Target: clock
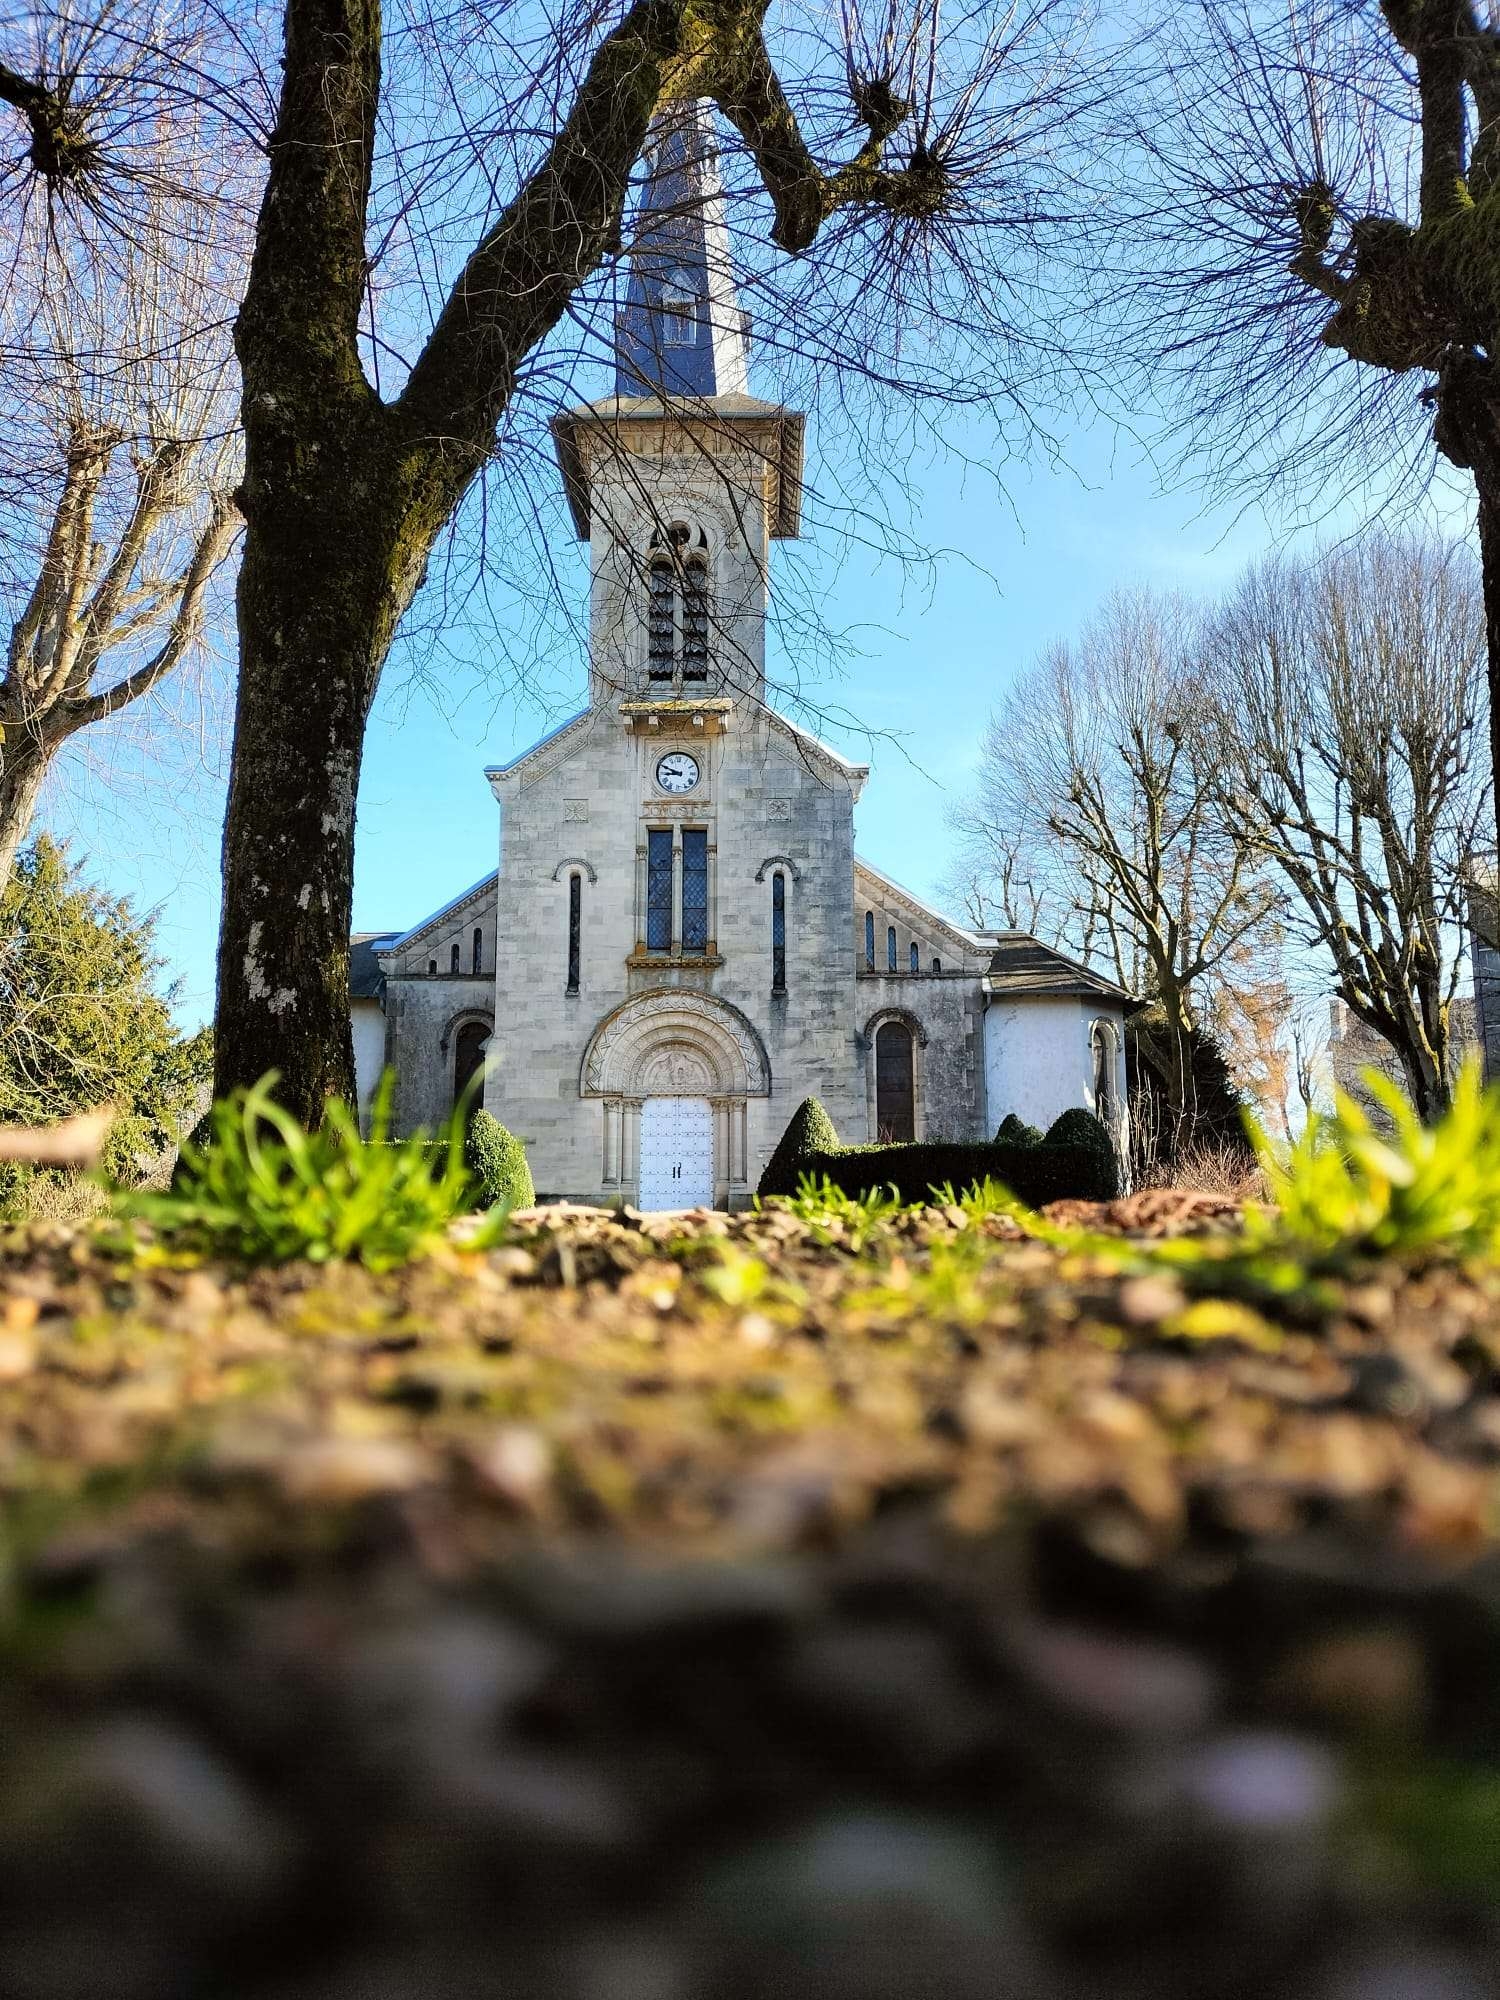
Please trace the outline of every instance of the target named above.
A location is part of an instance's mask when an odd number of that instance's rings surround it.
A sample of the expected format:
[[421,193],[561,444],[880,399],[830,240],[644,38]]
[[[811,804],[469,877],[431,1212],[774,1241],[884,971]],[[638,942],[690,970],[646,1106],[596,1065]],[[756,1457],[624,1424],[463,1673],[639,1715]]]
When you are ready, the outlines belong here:
[[671,794],[685,793],[695,788],[700,776],[699,765],[693,756],[684,752],[672,752],[661,757],[656,767],[656,782],[662,791]]

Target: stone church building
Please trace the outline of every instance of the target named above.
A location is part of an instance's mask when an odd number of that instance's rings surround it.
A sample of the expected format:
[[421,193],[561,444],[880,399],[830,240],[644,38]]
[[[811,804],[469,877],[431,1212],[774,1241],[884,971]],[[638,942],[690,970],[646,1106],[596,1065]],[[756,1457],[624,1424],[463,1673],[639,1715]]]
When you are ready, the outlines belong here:
[[475,1069],[485,1066],[484,1104],[526,1144],[539,1195],[651,1208],[744,1204],[796,1104],[820,1096],[843,1138],[983,1138],[1008,1110],[1042,1126],[1070,1105],[1095,1107],[1124,1143],[1123,991],[1024,934],[980,935],[948,920],[854,854],[854,812],[869,774],[767,704],[764,649],[774,541],[799,535],[804,416],[749,393],[747,324],[736,298],[708,118],[694,109],[659,130],[617,331],[616,393],[556,417],[554,441],[576,534],[589,542],[592,578],[587,706],[523,754],[485,772],[500,809],[498,866],[408,931],[356,937],[352,970],[357,1064],[363,1101],[386,1064],[394,1068],[396,1131],[440,1124]]

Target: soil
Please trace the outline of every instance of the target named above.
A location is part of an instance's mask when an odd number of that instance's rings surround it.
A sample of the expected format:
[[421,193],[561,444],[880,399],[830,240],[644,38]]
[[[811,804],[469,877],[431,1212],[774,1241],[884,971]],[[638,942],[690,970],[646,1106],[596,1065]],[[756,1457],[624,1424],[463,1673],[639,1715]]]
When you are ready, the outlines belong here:
[[1308,1268],[1244,1252],[1232,1203],[1162,1192],[1048,1218],[1091,1234],[1033,1241],[1012,1220],[937,1209],[816,1228],[783,1208],[741,1218],[534,1211],[497,1252],[449,1249],[382,1277],[345,1264],[239,1272],[51,1227],[0,1246],[0,1993],[22,2000],[520,1995],[588,2000],[975,2000],[1297,1995],[1297,2000],[1458,2000],[1494,1991],[1500,1839],[1500,1273],[1437,1261]]

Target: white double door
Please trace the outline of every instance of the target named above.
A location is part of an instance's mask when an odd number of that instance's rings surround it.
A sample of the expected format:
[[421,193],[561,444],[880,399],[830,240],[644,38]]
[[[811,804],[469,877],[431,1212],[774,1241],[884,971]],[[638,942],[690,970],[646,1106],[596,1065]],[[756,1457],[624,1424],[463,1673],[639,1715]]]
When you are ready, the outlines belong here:
[[637,1203],[642,1211],[712,1206],[714,1196],[713,1115],[711,1106],[705,1099],[666,1097],[645,1099],[641,1107],[639,1135],[639,1173]]

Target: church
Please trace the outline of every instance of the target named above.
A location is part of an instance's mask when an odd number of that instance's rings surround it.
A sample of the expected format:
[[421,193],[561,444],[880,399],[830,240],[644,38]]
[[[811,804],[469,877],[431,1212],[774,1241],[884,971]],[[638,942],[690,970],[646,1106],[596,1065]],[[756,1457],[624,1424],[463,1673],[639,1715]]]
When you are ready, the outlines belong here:
[[990,1137],[1007,1111],[1043,1127],[1072,1105],[1095,1109],[1125,1149],[1124,1017],[1131,1000],[1117,986],[1023,933],[979,934],[949,920],[854,853],[854,819],[869,767],[849,760],[769,705],[764,672],[773,542],[799,535],[805,417],[750,394],[748,326],[738,303],[707,106],[687,107],[655,132],[626,293],[616,318],[616,393],[555,417],[554,443],[572,524],[591,554],[590,651],[586,706],[522,754],[484,772],[499,806],[498,865],[409,930],[356,936],[350,969],[361,1105],[387,1065],[395,1072],[395,1131],[438,1126],[481,1066],[485,1106],[525,1143],[539,1197],[657,1209],[748,1204],[769,1154],[801,1099],[820,1097],[844,1141]]

